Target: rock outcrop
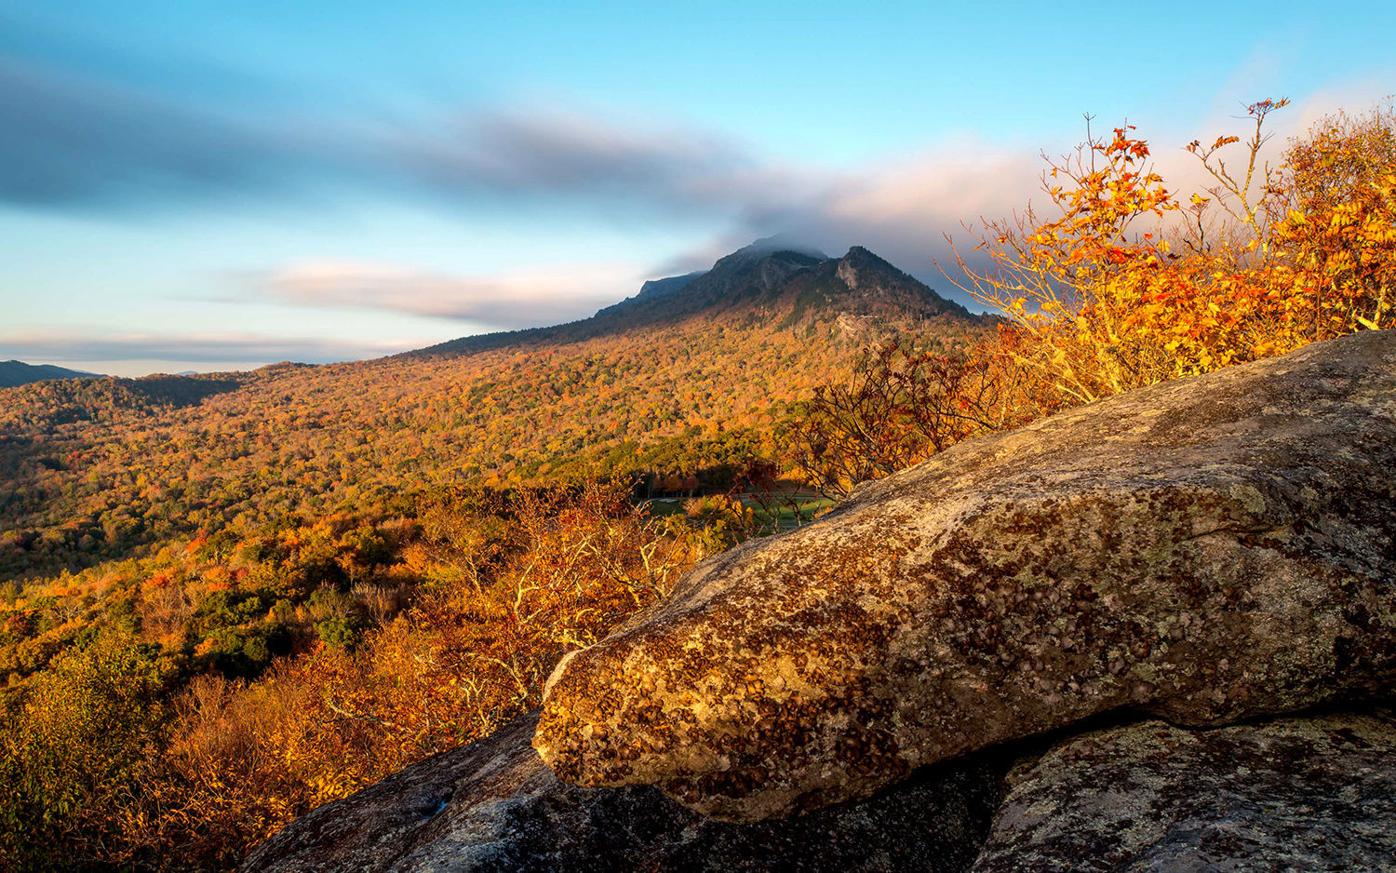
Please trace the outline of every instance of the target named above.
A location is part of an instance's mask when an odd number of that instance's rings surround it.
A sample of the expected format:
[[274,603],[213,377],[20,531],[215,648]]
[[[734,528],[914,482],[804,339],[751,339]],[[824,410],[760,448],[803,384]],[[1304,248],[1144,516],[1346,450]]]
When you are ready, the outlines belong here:
[[1182,729],[1154,720],[996,750],[928,768],[873,798],[781,821],[739,825],[702,818],[649,787],[586,789],[559,782],[528,746],[537,715],[522,717],[487,739],[423,761],[347,799],[317,809],[258,847],[241,866],[245,873],[343,873],[367,871],[767,871],[967,871],[994,873],[1046,870],[1396,870],[1396,716],[1387,708],[1364,713],[1329,713],[1205,730]]
[[846,871],[959,871],[968,869],[986,835],[1007,763],[988,758],[933,768],[891,791],[858,804],[826,810],[788,822],[734,825],[702,818],[650,788],[584,789],[557,781],[529,745],[537,716],[518,719],[491,737],[415,765],[351,797],[316,809],[258,847],[242,865],[247,873],[321,873],[344,871],[647,871],[841,870]]
[[1011,791],[997,813],[990,837],[973,869],[978,873],[1010,873],[1027,870],[1265,870],[1344,871],[1396,869],[1396,719],[1388,712],[1280,719],[1267,723],[1192,732],[1155,721],[1097,732],[1067,740],[1010,774]]
[[563,660],[551,679],[533,746],[560,778],[587,786],[655,785],[699,812],[738,821],[761,820],[867,796],[928,764],[1005,741],[1071,725],[1094,714],[1135,707],[1190,726],[1222,723],[1362,695],[1390,686],[1396,665],[1396,335],[1370,332],[1307,348],[1291,355],[1129,393],[1012,432],[966,442],[913,469],[864,488],[826,519],[798,531],[745,545],[699,567],[669,597],[597,645]]

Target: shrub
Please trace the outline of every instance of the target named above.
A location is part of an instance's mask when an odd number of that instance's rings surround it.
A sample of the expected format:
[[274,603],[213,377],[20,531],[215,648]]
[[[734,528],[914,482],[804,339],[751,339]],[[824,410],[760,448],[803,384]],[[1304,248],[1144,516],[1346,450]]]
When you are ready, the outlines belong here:
[[8,869],[74,867],[121,860],[133,853],[130,822],[140,817],[140,789],[148,762],[158,756],[163,711],[160,703],[167,678],[154,650],[124,635],[109,633],[96,636],[88,646],[68,650],[34,680],[0,738],[0,822],[0,865]]
[[1072,157],[1048,163],[1046,194],[1059,215],[1047,221],[1030,208],[1015,222],[990,222],[980,245],[994,266],[978,271],[959,258],[967,292],[1007,316],[1018,346],[1003,353],[1027,367],[1068,406],[1175,377],[1192,375],[1279,353],[1355,330],[1393,325],[1393,277],[1396,273],[1396,165],[1392,115],[1388,109],[1356,121],[1341,115],[1324,121],[1285,151],[1283,164],[1272,172],[1261,162],[1266,118],[1288,102],[1265,100],[1248,107],[1253,126],[1237,169],[1224,159],[1241,138],[1221,135],[1206,149],[1195,141],[1188,147],[1217,184],[1180,203],[1149,164],[1150,147],[1127,127],[1117,128],[1109,140],[1088,139]]
[[[1359,118],[1341,114],[1325,119],[1287,147],[1277,168],[1263,162],[1266,119],[1288,102],[1267,100],[1250,105],[1248,138],[1226,135],[1187,146],[1214,184],[1179,200],[1150,163],[1150,146],[1125,125],[1104,140],[1091,135],[1072,155],[1049,161],[1043,181],[1051,216],[1029,207],[1013,220],[987,221],[977,249],[989,257],[988,268],[976,268],[957,252],[959,274],[946,277],[1004,318],[995,338],[962,357],[923,354],[894,343],[870,353],[851,382],[817,391],[798,419],[792,441],[795,461],[807,479],[828,496],[845,496],[856,483],[889,475],[976,433],[1014,426],[1060,409],[1173,378],[1205,373],[1359,330],[1396,327],[1396,118],[1389,105]],[[1241,161],[1227,163],[1239,144]]]

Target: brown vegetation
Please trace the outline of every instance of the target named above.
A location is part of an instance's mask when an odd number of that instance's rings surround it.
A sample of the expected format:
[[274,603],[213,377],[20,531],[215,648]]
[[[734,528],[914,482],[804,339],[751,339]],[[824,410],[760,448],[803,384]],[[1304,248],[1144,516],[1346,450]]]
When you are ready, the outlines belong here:
[[[488,734],[503,722],[537,704],[543,679],[564,651],[591,643],[619,618],[663,595],[682,571],[705,553],[703,536],[682,516],[656,519],[630,502],[628,486],[596,484],[576,489],[452,495],[424,508],[420,523],[389,521],[367,528],[334,523],[285,533],[293,556],[277,561],[270,543],[244,550],[233,573],[222,573],[200,544],[161,574],[148,575],[139,588],[180,589],[180,598],[129,590],[130,607],[108,600],[89,630],[29,682],[6,727],[6,785],[0,807],[7,823],[0,856],[16,866],[53,864],[56,846],[74,863],[119,860],[162,866],[233,864],[243,849],[295,816],[428,755]],[[195,642],[190,657],[169,640],[171,626]],[[200,604],[194,609],[168,610],[171,602]],[[127,608],[132,622],[112,620]]]

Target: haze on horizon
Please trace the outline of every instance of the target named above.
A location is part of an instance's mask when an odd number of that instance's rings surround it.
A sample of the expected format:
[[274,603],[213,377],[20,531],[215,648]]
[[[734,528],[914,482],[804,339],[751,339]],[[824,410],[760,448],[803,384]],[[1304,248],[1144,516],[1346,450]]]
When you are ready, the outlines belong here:
[[[758,237],[782,233],[834,255],[861,243],[945,292],[933,262],[964,221],[1011,212],[1039,174],[1038,152],[1063,152],[1081,137],[1083,112],[1110,126],[1126,118],[1154,143],[1161,167],[1182,167],[1181,145],[1225,125],[1255,98],[1289,96],[1297,106],[1279,121],[1281,138],[1335,107],[1362,108],[1396,90],[1395,6],[1380,2],[1196,4],[1150,21],[1100,8],[1078,13],[1026,2],[986,9],[962,4],[708,4],[690,11],[608,3],[582,13],[562,3],[509,12],[488,4],[419,4],[404,12],[377,5],[245,3],[235,11],[169,2],[43,4],[19,1],[0,10],[0,306],[0,357],[120,374],[248,368],[284,359],[318,362],[377,356],[480,332],[570,321],[636,292],[643,280],[708,266],[714,258]],[[1056,63],[1066,53],[1091,63]]]

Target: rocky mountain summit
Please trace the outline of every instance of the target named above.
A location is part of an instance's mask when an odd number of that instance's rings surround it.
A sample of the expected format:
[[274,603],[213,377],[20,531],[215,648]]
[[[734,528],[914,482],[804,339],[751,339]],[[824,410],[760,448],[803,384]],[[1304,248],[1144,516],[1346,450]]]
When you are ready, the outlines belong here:
[[832,311],[851,316],[901,317],[910,312],[923,319],[945,318],[973,323],[984,321],[862,246],[853,246],[843,257],[829,257],[820,252],[791,244],[788,240],[776,238],[757,241],[717,260],[710,270],[646,282],[638,294],[599,311],[594,318],[563,328],[567,330],[606,330],[675,320],[701,313],[734,313],[746,311],[793,324],[811,314]]
[[742,546],[695,569],[668,598],[557,666],[538,719],[425,763],[296,822],[249,858],[246,869],[986,869],[1387,869],[1396,855],[1396,720],[1382,706],[1396,682],[1396,332],[1368,333],[1309,347],[1291,355],[1119,396],[1009,433],[973,440],[859,492],[816,525]]
[[406,354],[413,357],[461,354],[519,344],[576,341],[657,326],[670,325],[697,317],[767,322],[788,328],[823,317],[854,316],[890,322],[937,320],[970,325],[990,324],[991,319],[975,314],[864,247],[853,245],[843,257],[830,257],[779,237],[756,241],[718,259],[709,270],[646,281],[637,294],[603,308],[591,317],[565,324],[466,337]]

